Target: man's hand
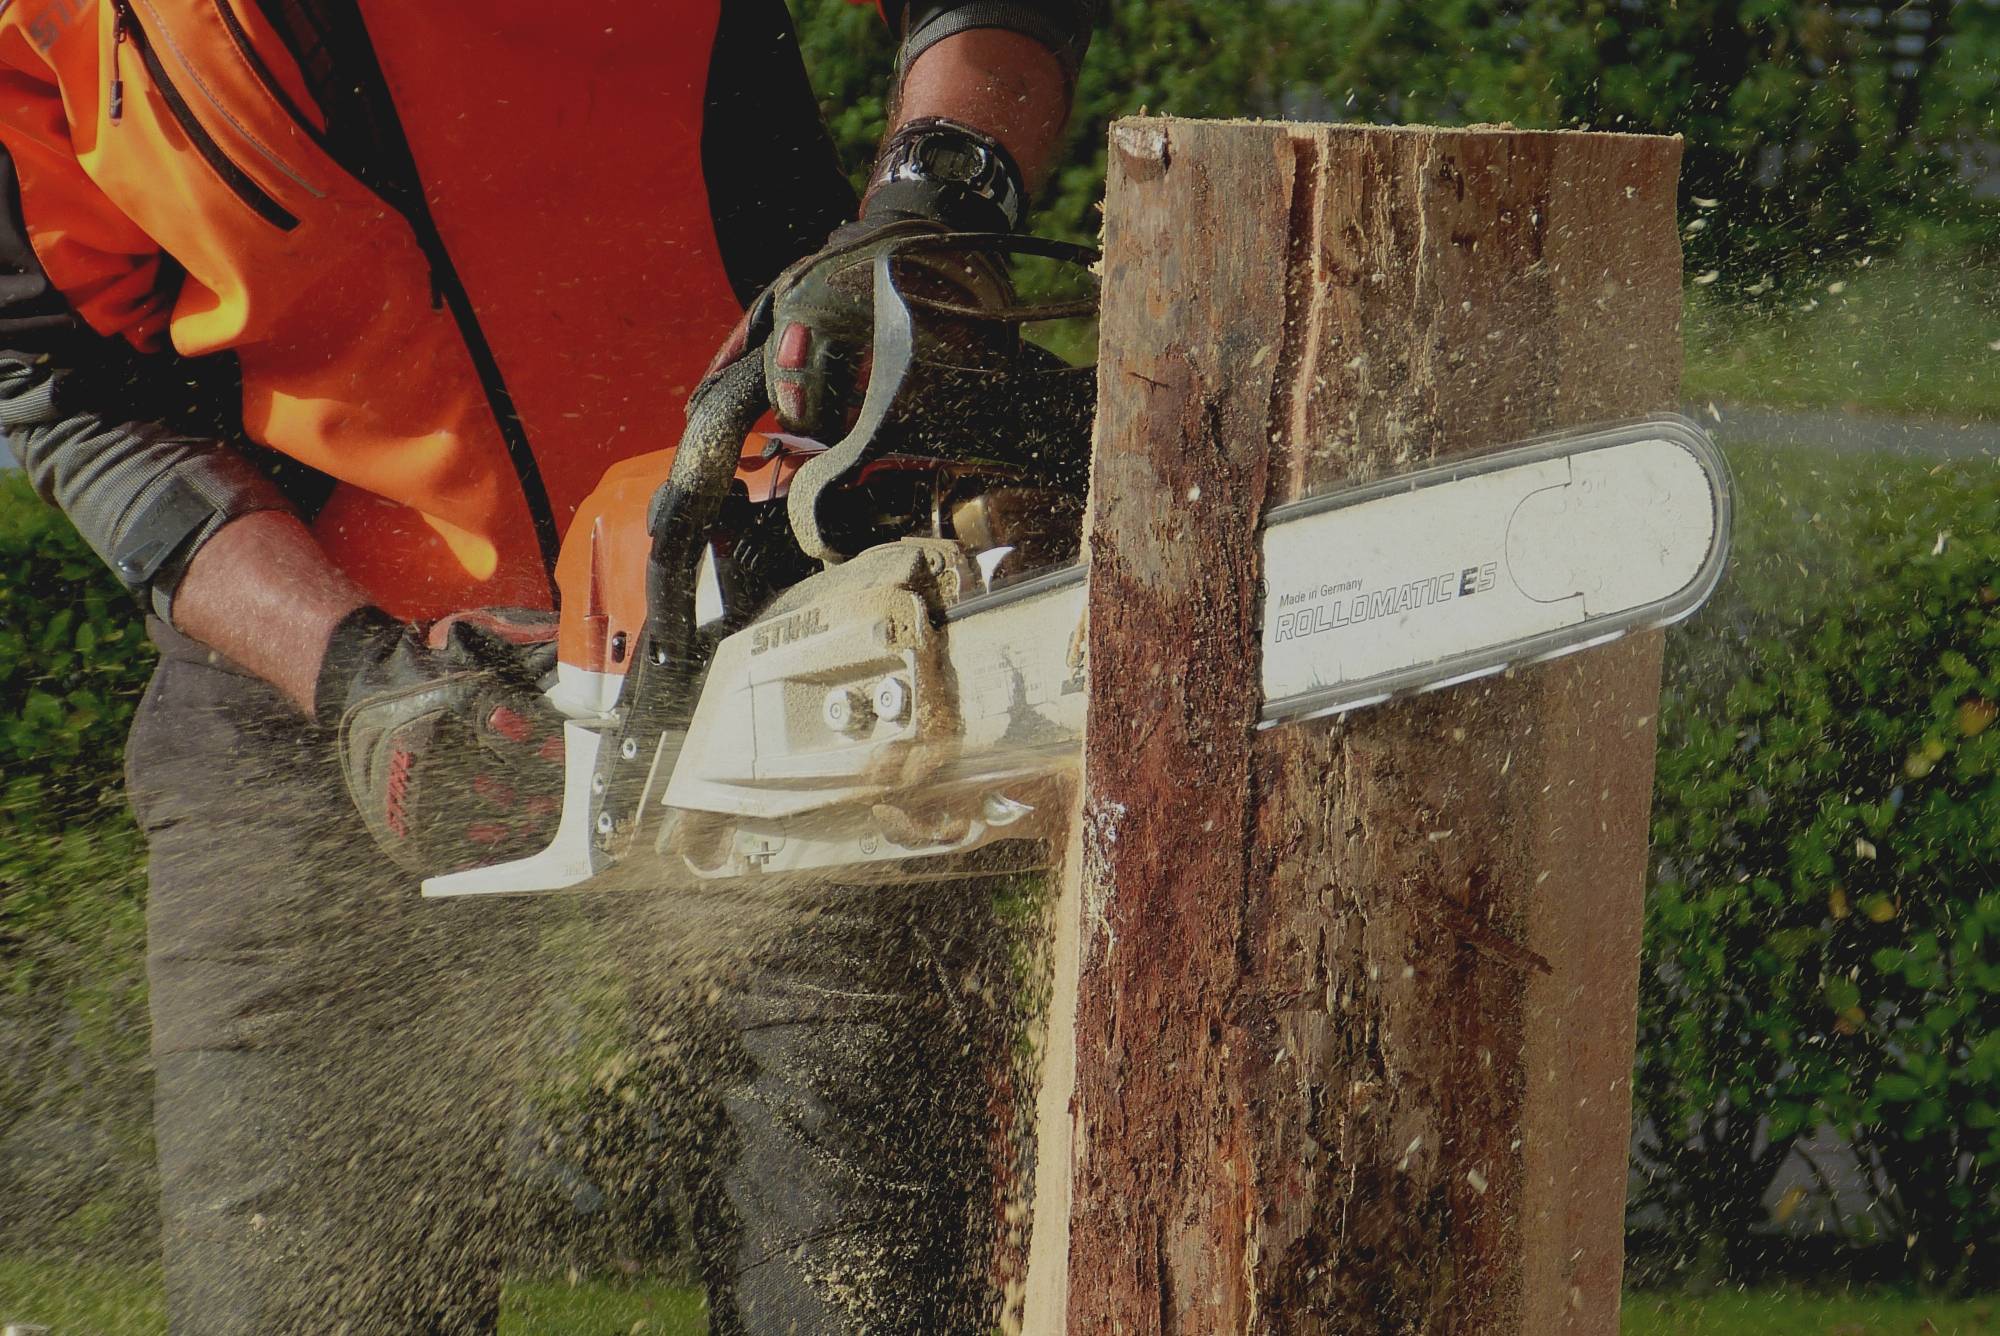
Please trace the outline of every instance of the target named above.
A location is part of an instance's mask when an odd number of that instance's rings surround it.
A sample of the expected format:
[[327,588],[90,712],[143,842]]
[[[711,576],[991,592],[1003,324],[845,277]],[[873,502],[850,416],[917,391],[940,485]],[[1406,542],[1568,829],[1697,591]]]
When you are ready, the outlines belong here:
[[[950,119],[932,118],[906,123],[884,144],[876,179],[857,221],[836,229],[823,250],[781,276],[772,293],[771,334],[764,348],[766,382],[773,408],[783,429],[830,443],[840,438],[858,410],[868,382],[874,325],[873,290],[874,259],[887,247],[912,239],[954,232],[1007,233],[1018,229],[1025,215],[1024,184],[1009,152],[989,135]],[[906,293],[972,309],[992,308],[1012,301],[1002,266],[986,254],[919,246],[896,259],[898,283]]]
[[[1070,101],[1068,78],[1057,55],[1030,37],[1000,28],[973,28],[929,45],[908,68],[898,93],[896,122],[883,144],[858,220],[835,231],[823,251],[789,270],[775,285],[764,365],[771,402],[783,429],[830,443],[844,434],[865,393],[873,328],[871,260],[883,245],[913,235],[951,231],[1016,232],[1024,222],[1030,192],[1042,179],[1061,136]],[[930,289],[929,295],[979,308],[1010,300],[1005,278],[987,257],[924,249],[906,259],[900,280]],[[711,372],[741,353],[743,324],[716,360]]]
[[427,876],[528,855],[545,847],[559,819],[563,777],[562,720],[542,695],[540,681],[554,666],[553,614],[491,610],[445,618],[422,633],[375,608],[364,606],[336,626],[320,674],[314,710],[322,724],[336,730],[341,767],[351,797],[383,852],[414,875]]
[[[816,258],[781,281],[773,296],[771,336],[764,346],[765,376],[770,402],[783,430],[832,444],[843,436],[859,411],[872,372],[874,259],[884,250],[914,238],[940,235],[953,230],[943,222],[903,214],[875,215],[837,230]],[[1002,265],[986,253],[945,246],[921,246],[904,250],[893,262],[898,289],[908,296],[923,297],[972,310],[994,309],[1012,302],[1012,291]],[[978,321],[962,322],[961,328],[935,316],[925,325],[918,356],[939,353],[926,344],[944,338],[969,365],[980,365]]]

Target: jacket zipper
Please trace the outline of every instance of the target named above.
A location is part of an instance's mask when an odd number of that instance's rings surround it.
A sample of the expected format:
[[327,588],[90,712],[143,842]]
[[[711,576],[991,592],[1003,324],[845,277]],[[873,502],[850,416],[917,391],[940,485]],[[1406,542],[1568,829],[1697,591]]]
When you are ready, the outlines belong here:
[[553,600],[560,601],[554,575],[561,544],[560,531],[540,467],[493,350],[478,321],[467,290],[446,249],[440,232],[420,194],[406,207],[398,208],[410,225],[419,246],[429,262],[432,308],[446,308],[458,329],[483,390],[523,496]]
[[518,482],[547,579],[552,605],[560,602],[554,576],[562,534],[538,461],[491,344],[480,325],[467,288],[450,255],[427,200],[421,176],[358,5],[331,6],[345,26],[334,50],[346,63],[346,77],[352,79],[370,129],[366,143],[368,171],[358,162],[347,170],[404,219],[429,268],[432,306],[449,312],[472,364]]
[[246,174],[201,125],[178,88],[174,85],[131,5],[131,0],[112,0],[114,19],[113,67],[109,102],[114,123],[123,117],[123,83],[119,68],[120,49],[127,41],[134,47],[172,117],[197,152],[238,199],[267,222],[286,232],[296,228],[300,220]]
[[220,18],[231,40],[259,83],[291,120],[299,131],[331,158],[330,147],[325,137],[286,90],[255,45],[229,0],[212,0],[214,9]]
[[123,49],[128,37],[129,8],[123,0],[113,0],[113,46],[108,104],[110,121],[114,124],[122,122],[124,87],[122,72],[122,59]]

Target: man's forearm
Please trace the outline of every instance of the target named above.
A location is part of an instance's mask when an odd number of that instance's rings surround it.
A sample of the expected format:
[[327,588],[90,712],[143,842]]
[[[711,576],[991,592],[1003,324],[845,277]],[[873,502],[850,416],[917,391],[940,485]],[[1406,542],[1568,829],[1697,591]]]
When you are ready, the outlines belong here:
[[902,82],[894,128],[924,117],[946,117],[972,126],[1000,140],[1017,163],[1031,191],[1039,186],[1052,165],[1070,109],[1068,82],[1061,60],[1044,45],[1023,34],[1000,28],[975,28],[947,37],[924,50],[911,64]]
[[[175,387],[186,394],[186,377],[113,345],[71,344],[60,357],[0,352],[0,419],[39,494],[65,511],[92,546],[122,580],[176,627],[276,686],[309,711],[321,658],[334,623],[365,600],[360,591],[333,568],[278,488],[224,442],[202,434],[181,434],[155,418]],[[98,411],[82,406],[95,402],[118,406]]]
[[312,713],[321,660],[335,625],[367,600],[360,590],[330,563],[310,532],[297,517],[285,511],[258,511],[235,519],[216,532],[193,557],[173,600],[176,627],[278,688],[308,715]]

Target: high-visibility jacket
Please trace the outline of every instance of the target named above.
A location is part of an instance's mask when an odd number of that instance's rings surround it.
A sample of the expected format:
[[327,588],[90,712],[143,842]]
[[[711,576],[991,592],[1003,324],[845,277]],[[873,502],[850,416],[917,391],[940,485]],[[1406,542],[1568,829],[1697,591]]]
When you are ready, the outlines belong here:
[[410,617],[487,604],[547,606],[553,555],[572,512],[610,463],[677,439],[683,402],[745,298],[846,216],[853,202],[816,111],[782,0],[599,0],[585,7],[515,0],[469,5],[362,0],[0,0],[0,141],[18,184],[18,222],[49,285],[96,337],[196,359],[227,353],[240,365],[242,432],[333,481],[310,521],[330,557],[384,607]]

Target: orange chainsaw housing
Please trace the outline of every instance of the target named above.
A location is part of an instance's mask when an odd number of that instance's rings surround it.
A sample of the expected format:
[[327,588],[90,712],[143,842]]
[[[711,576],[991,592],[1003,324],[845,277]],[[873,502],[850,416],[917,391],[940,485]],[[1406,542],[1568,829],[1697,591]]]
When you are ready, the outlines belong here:
[[[646,521],[653,497],[670,473],[676,450],[669,448],[632,457],[612,465],[582,502],[564,540],[555,573],[561,602],[557,652],[562,663],[588,671],[621,676],[626,672],[646,618],[646,570],[652,544]],[[754,432],[746,440],[735,479],[754,504],[778,500],[809,454],[773,449],[771,438]]]

